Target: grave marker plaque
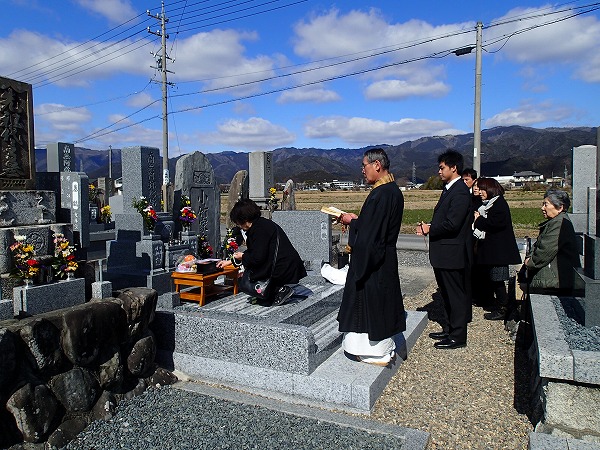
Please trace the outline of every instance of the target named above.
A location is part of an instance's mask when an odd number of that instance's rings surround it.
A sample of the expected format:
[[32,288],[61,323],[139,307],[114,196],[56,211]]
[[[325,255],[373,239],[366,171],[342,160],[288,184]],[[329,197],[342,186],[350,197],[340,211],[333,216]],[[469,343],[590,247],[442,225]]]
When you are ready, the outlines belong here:
[[29,190],[35,188],[35,165],[32,85],[7,78],[0,77],[0,190]]
[[49,143],[47,146],[47,172],[72,172],[76,171],[75,164],[75,152],[73,144],[59,142],[57,143]]
[[274,186],[274,178],[272,162],[272,152],[251,152],[249,155],[249,198],[258,202],[263,202],[270,197],[269,189]]

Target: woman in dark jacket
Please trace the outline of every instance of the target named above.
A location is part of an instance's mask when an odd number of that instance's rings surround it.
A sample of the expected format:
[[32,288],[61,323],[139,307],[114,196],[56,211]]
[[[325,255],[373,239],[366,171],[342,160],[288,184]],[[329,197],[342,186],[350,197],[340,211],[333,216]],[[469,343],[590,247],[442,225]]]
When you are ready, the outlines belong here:
[[539,225],[540,231],[537,239],[533,246],[531,253],[526,255],[525,264],[528,274],[530,292],[534,290],[544,290],[549,289],[554,290],[558,293],[570,294],[572,290],[575,276],[574,268],[580,266],[577,238],[572,223],[567,214],[570,204],[569,194],[561,190],[551,189],[546,192],[542,207],[543,216],[547,219]]
[[[272,221],[261,216],[261,210],[255,202],[249,199],[244,199],[237,202],[233,207],[230,213],[230,220],[246,232],[246,245],[247,249],[243,252],[235,252],[230,260],[221,261],[217,262],[217,267],[224,267],[232,264],[238,266],[243,265],[245,270],[249,271],[250,282],[271,278],[272,288],[267,302],[272,302],[272,305],[282,305],[295,293],[289,284],[296,284],[307,275],[304,265],[298,253],[281,227]],[[278,240],[278,247],[274,269],[273,263]],[[253,295],[252,291],[246,294]]]
[[474,214],[473,233],[477,241],[477,252],[475,260],[487,275],[488,286],[495,295],[497,302],[497,309],[483,316],[489,320],[502,320],[506,318],[510,308],[509,300],[505,283],[509,278],[508,266],[512,264],[520,264],[521,260],[514,233],[509,206],[503,196],[504,190],[496,180],[491,178],[478,178],[478,186],[482,200],[482,205]]

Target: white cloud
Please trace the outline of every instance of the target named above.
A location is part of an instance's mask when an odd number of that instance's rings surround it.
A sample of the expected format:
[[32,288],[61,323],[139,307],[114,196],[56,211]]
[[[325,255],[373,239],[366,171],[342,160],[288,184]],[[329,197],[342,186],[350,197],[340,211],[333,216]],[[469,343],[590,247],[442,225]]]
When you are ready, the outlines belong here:
[[269,56],[259,55],[253,58],[245,57],[246,48],[242,45],[242,41],[255,41],[259,36],[255,33],[242,33],[232,30],[215,30],[210,32],[198,33],[186,39],[178,40],[176,55],[177,65],[174,69],[175,73],[170,77],[174,80],[198,80],[205,84],[206,89],[217,89],[234,86],[228,90],[238,93],[256,92],[260,83],[245,84],[268,77],[273,75],[273,61]]
[[385,80],[373,83],[367,87],[365,94],[366,98],[380,100],[397,100],[407,98],[412,96],[429,97],[442,97],[446,95],[450,89],[448,85],[440,81],[429,83],[423,83],[418,81],[412,82],[405,80]]
[[[536,18],[529,20],[514,21],[485,30],[484,43],[497,41],[500,36],[512,36],[507,40],[502,40],[485,48],[490,52],[502,46],[502,51],[494,54],[496,58],[514,61],[531,65],[536,63],[536,71],[546,71],[554,65],[561,65],[570,64],[574,69],[573,75],[587,82],[600,82],[600,58],[597,51],[597,44],[600,40],[600,23],[596,17],[583,15],[578,17],[565,18],[571,13],[549,14],[559,9],[544,7],[542,8],[517,8],[510,11],[504,16],[493,21],[498,22],[519,15],[533,15],[540,12]],[[537,28],[518,34],[513,34],[535,25],[542,25]],[[567,19],[553,24],[541,24],[561,18]]]
[[141,11],[136,11],[129,0],[75,0],[81,7],[103,16],[113,23],[118,24],[137,16]]
[[144,92],[139,93],[134,95],[129,98],[126,103],[129,106],[137,108],[141,108],[147,106],[156,101],[157,102],[151,106],[156,107],[160,107],[161,103],[155,99],[148,93]]
[[340,101],[341,97],[335,91],[319,88],[300,88],[291,90],[282,93],[276,101],[281,104],[305,102],[324,103]]
[[[143,75],[149,78],[152,72],[150,68],[151,60],[145,45],[150,43],[150,40],[143,40],[132,46],[133,41],[113,42],[90,42],[83,46],[78,42],[54,39],[41,34],[28,31],[19,30],[12,33],[5,39],[0,39],[0,46],[3,50],[0,54],[0,64],[4,72],[21,81],[34,84],[52,83],[62,86],[89,86],[95,79],[112,77],[116,74],[130,74]],[[27,65],[23,61],[23,54],[27,54]],[[115,58],[120,53],[123,57]],[[48,55],[57,55],[49,58]]]
[[419,138],[425,136],[455,134],[461,134],[465,131],[454,129],[448,122],[423,119],[404,118],[398,121],[383,121],[360,117],[329,116],[316,118],[305,124],[304,132],[307,137],[321,139],[339,138],[351,144],[362,145],[377,143],[387,143],[391,144]]
[[216,132],[206,134],[201,139],[204,144],[220,144],[241,149],[258,150],[262,150],[291,144],[295,139],[295,135],[287,130],[283,127],[274,124],[263,118],[253,117],[245,121],[237,120],[227,120],[219,125]]
[[565,106],[558,106],[549,101],[537,104],[526,101],[517,108],[504,110],[485,121],[485,126],[489,128],[499,126],[503,126],[520,125],[524,126],[541,125],[547,122],[552,123],[559,123],[573,116],[575,112],[573,109]]

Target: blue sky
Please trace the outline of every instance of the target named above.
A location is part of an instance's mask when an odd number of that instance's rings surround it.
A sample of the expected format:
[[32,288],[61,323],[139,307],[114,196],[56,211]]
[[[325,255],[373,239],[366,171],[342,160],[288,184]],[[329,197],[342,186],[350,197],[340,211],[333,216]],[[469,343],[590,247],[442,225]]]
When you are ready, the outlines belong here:
[[[598,3],[578,1],[552,4],[535,1],[440,1],[408,2],[397,0],[362,1],[278,0],[166,0],[165,5],[168,24],[169,82],[169,157],[193,151],[210,152],[271,150],[280,147],[355,148],[373,144],[396,144],[426,136],[473,132],[475,53],[457,58],[451,51],[474,44],[476,21],[483,22],[482,95],[482,129],[509,124],[535,127],[598,126],[600,122],[600,12]],[[162,109],[160,76],[152,53],[160,52],[160,39],[145,30],[158,31],[158,22],[144,13],[160,14],[160,0],[2,0],[3,10],[10,13],[0,29],[0,75],[33,84],[36,146],[59,141],[95,149],[141,145],[162,148]]]

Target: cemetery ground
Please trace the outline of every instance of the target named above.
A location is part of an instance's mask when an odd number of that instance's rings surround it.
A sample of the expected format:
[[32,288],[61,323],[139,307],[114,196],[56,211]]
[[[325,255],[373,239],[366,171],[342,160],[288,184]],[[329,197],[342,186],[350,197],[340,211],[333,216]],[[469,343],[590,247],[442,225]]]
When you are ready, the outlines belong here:
[[[543,199],[544,191],[527,191],[519,189],[507,191],[505,197],[510,207],[516,237],[536,237],[538,233],[538,224],[544,220],[541,210],[541,204]],[[324,206],[334,206],[345,211],[359,213],[365,199],[370,191],[349,191],[345,190],[325,191],[307,191],[295,191],[296,205],[297,210],[319,210]],[[401,234],[414,234],[414,228],[419,221],[429,221],[440,194],[439,190],[415,190],[403,191],[405,207]],[[227,194],[222,194],[221,199],[222,222],[224,222],[224,211],[227,211]],[[282,197],[279,191],[276,196]]]

